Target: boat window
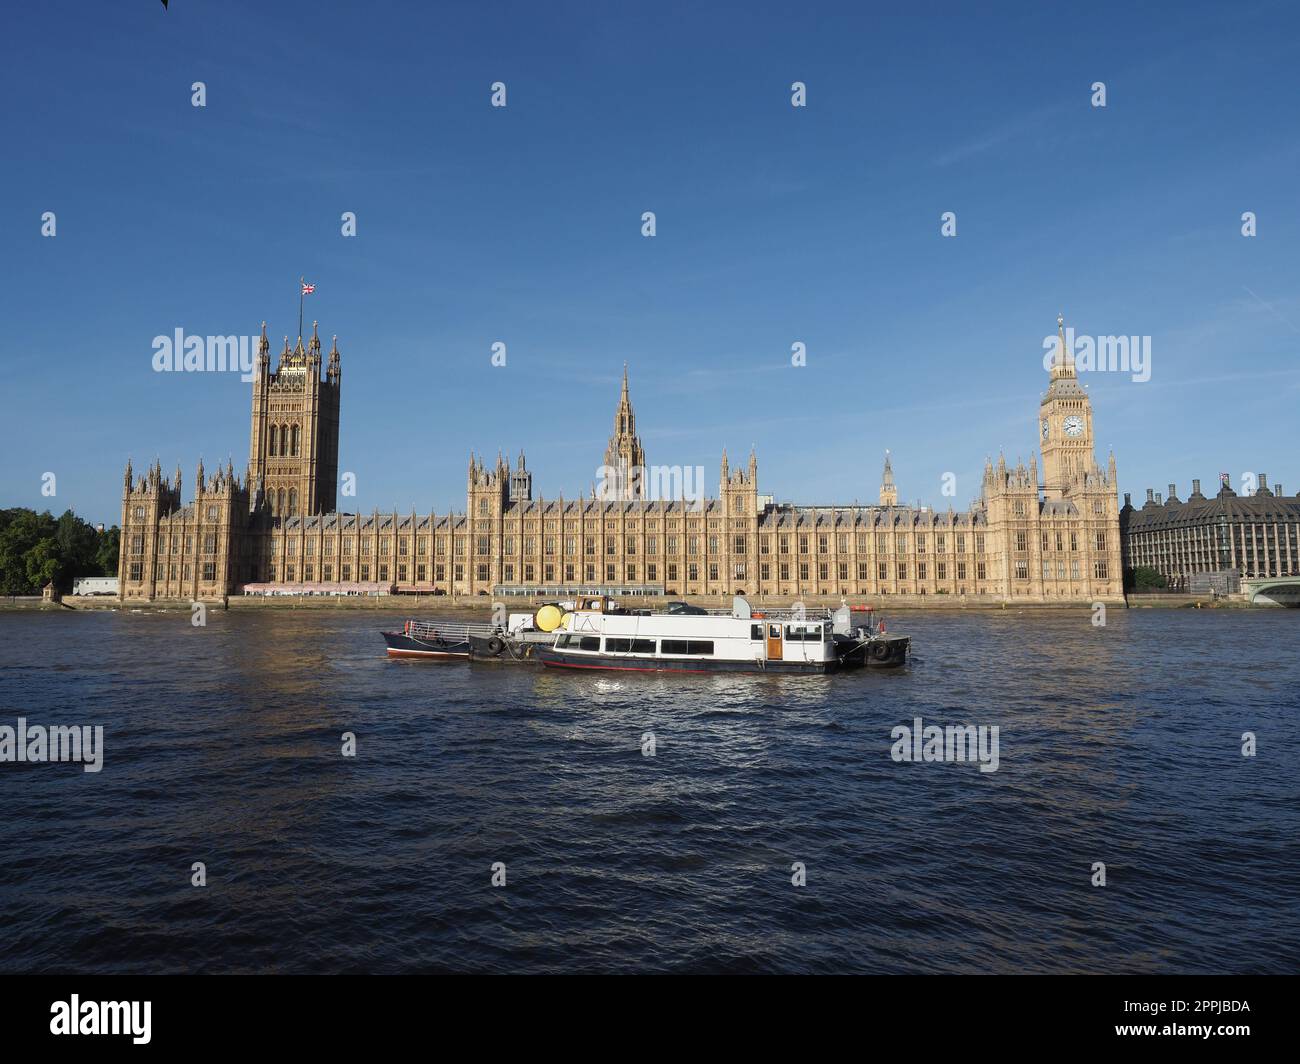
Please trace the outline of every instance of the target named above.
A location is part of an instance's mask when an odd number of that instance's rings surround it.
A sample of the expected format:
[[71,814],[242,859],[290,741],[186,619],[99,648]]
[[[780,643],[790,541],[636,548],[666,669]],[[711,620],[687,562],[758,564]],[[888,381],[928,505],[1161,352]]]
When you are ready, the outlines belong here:
[[764,637],[762,624],[751,624],[751,641],[762,641]]
[[818,642],[822,641],[822,626],[818,624],[810,625],[787,625],[786,639],[790,641],[811,641]]
[[711,655],[714,651],[714,642],[710,640],[663,640],[661,646],[662,652],[666,654],[699,655]]
[[607,638],[605,640],[605,648],[606,652],[624,653],[629,652],[634,653],[653,654],[655,650],[655,641],[651,639]]
[[582,636],[580,642],[579,649],[586,651],[598,651],[600,648],[600,637],[596,636]]
[[557,639],[555,644],[556,648],[564,648],[568,646],[571,637],[567,634],[562,634]]

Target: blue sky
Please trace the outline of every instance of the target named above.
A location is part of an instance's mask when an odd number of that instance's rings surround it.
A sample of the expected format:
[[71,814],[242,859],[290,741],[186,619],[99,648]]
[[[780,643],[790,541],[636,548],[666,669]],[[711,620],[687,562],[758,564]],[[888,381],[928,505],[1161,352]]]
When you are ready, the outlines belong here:
[[[883,451],[890,447],[902,498],[942,505],[941,475],[956,473],[960,506],[975,496],[985,454],[1027,457],[1035,447],[1043,339],[1060,311],[1080,334],[1151,336],[1152,380],[1089,374],[1100,452],[1114,445],[1123,491],[1257,470],[1300,490],[1294,431],[1300,395],[1297,182],[1300,166],[1300,17],[1288,3],[1104,5],[627,4],[215,2],[26,4],[8,11],[0,56],[0,183],[0,506],[71,507],[91,520],[118,520],[124,460],[183,467],[188,498],[196,462],[247,464],[249,388],[234,375],[154,373],[154,335],[254,333],[265,318],[275,348],[296,328],[298,276],[318,284],[305,312],[343,351],[342,470],[357,473],[356,510],[463,507],[467,452],[527,451],[538,492],[571,496],[590,486],[611,426],[624,359],[650,463],[703,466],[713,485],[724,445],[734,460],[758,448],[760,490],[801,503],[875,501]],[[490,84],[506,82],[508,107],[490,107]],[[808,107],[790,107],[793,81],[807,83]],[[340,236],[341,212],[356,212],[358,236]],[[942,212],[957,213],[957,237],[940,237]],[[1259,236],[1240,235],[1242,212],[1257,213]],[[808,366],[790,366],[791,343],[807,344]],[[1090,106],[1092,82],[1106,82],[1107,107]],[[57,237],[40,236],[43,211],[56,212]],[[191,107],[192,82],[206,82],[207,107]],[[507,343],[507,366],[489,364],[493,342]],[[57,473],[57,498],[40,495],[45,471]],[[640,235],[645,210],[657,212],[657,236]]]

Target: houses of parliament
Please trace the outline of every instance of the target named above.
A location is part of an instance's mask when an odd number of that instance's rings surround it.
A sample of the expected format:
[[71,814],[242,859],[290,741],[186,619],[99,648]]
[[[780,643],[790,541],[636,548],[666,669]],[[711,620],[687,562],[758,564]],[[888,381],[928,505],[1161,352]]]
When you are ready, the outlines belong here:
[[890,462],[885,458],[878,505],[791,506],[759,493],[756,455],[734,468],[723,452],[717,496],[694,500],[648,499],[643,471],[648,467],[629,393],[626,368],[604,463],[604,490],[572,499],[535,499],[526,462],[469,460],[463,513],[341,513],[337,508],[341,365],[336,339],[325,357],[316,331],[290,349],[287,337],[274,370],[264,324],[254,367],[249,463],[242,476],[230,464],[209,473],[199,462],[190,503],[184,502],[180,469],[167,479],[158,461],[140,476],[127,464],[124,478],[119,583],[122,602],[224,601],[231,595],[277,593],[404,593],[555,598],[586,590],[618,595],[840,597],[856,602],[886,596],[942,602],[1070,603],[1123,602],[1116,471],[1113,453],[1103,469],[1095,458],[1091,400],[1079,381],[1058,317],[1059,344],[1035,420],[1043,464],[986,460],[978,499],[964,512],[900,505]]

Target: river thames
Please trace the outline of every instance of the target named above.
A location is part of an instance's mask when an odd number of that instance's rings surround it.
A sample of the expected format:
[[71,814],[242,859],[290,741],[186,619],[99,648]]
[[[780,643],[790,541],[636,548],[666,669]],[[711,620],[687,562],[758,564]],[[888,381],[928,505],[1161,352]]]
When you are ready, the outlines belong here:
[[[103,726],[102,771],[67,763],[0,763],[0,898],[6,921],[0,968],[8,972],[1043,972],[1291,972],[1300,962],[1300,614],[1292,610],[1111,610],[1102,628],[1087,610],[896,613],[889,631],[912,636],[914,660],[905,671],[798,677],[555,673],[526,667],[387,661],[377,629],[401,616],[360,610],[208,612],[206,627],[192,627],[189,613],[0,612],[0,724]],[[891,730],[916,720],[999,728],[999,764],[895,762]],[[1255,735],[1256,756],[1242,756],[1245,732]],[[206,886],[191,885],[195,862],[204,864]],[[356,736],[356,757],[341,754],[347,732]]]

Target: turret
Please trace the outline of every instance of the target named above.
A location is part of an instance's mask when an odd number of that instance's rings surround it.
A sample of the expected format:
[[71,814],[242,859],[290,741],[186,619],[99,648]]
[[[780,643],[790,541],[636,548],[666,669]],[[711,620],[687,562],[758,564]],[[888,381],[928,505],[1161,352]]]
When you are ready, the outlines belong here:
[[520,450],[517,468],[509,476],[510,484],[509,499],[513,502],[523,502],[530,501],[532,497],[532,475],[526,468],[526,462],[524,452]]
[[337,347],[337,334],[332,337],[332,346],[328,356],[327,375],[328,382],[337,387],[341,379],[341,357]]
[[892,507],[897,505],[898,496],[892,468],[890,452],[886,449],[879,498],[880,505]]
[[261,324],[261,332],[258,344],[257,376],[265,377],[269,372],[269,341],[267,335],[267,324],[264,320]]

